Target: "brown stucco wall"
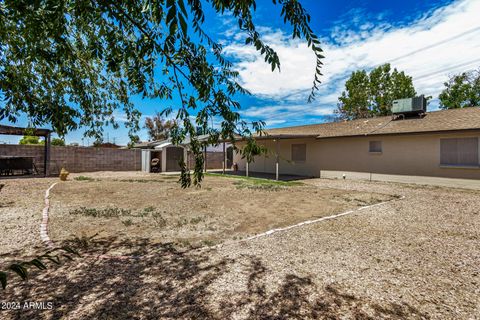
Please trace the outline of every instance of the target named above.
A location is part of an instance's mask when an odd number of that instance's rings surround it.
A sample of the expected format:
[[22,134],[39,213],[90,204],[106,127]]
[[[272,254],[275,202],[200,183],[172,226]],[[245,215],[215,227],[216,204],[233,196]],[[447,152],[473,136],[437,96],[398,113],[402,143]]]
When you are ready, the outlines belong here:
[[[112,171],[132,171],[141,170],[141,149],[120,149],[64,146],[66,147],[52,146],[50,156],[50,170],[51,174],[57,174],[62,167],[66,168],[70,172]],[[31,145],[8,145],[4,144],[0,146],[0,155],[21,156],[31,156],[35,157],[35,164],[39,172],[43,172],[44,162],[44,147]]]
[[[457,178],[480,179],[480,166],[475,168],[456,168],[440,166],[440,139],[444,138],[467,137],[480,137],[480,130],[471,132],[396,135],[388,136],[371,136],[319,139],[298,139],[280,140],[279,144],[280,164],[280,174],[294,174],[318,177],[321,170],[364,172],[405,175],[432,176]],[[254,163],[250,163],[250,171],[275,173],[275,158],[273,154],[267,157],[257,157]],[[307,160],[303,163],[291,163],[291,145],[295,143],[305,143],[307,147]],[[382,141],[383,152],[379,154],[369,153],[369,141]],[[245,170],[245,161],[236,154],[233,160],[239,164],[239,170]],[[275,145],[273,141],[259,142],[265,145],[271,152],[275,152]]]

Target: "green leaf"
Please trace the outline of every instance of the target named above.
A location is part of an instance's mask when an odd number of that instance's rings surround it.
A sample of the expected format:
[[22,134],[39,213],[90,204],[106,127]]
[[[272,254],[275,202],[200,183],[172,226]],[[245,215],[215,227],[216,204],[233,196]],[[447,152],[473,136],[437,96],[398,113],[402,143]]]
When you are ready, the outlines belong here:
[[58,256],[45,255],[44,257],[54,263],[58,265],[62,264],[61,263],[60,260]]
[[187,34],[187,23],[183,15],[179,15],[179,20],[182,31],[185,37]]
[[166,24],[169,25],[170,25],[176,16],[176,8],[177,7],[173,6],[168,10],[166,21]]
[[26,268],[20,264],[14,263],[9,268],[10,270],[14,272],[22,278],[22,280],[26,280],[28,277],[28,273]]
[[7,273],[0,271],[0,282],[3,289],[5,289],[7,285]]
[[184,2],[183,0],[177,0],[177,3],[181,11],[185,17],[188,17],[188,14],[185,7]]
[[33,265],[39,269],[42,270],[44,270],[48,268],[42,263],[40,259],[37,258],[32,260],[28,263],[32,265]]
[[64,247],[61,247],[61,249],[67,252],[75,255],[80,256],[79,252],[70,247],[66,246],[62,246]]

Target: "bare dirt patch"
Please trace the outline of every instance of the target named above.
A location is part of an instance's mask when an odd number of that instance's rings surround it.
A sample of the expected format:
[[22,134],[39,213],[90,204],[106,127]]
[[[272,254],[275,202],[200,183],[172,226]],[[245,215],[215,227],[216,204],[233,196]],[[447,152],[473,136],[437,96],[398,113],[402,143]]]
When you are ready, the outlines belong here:
[[147,238],[159,243],[174,242],[184,245],[201,246],[216,244],[228,240],[237,240],[275,228],[287,226],[309,219],[323,217],[355,208],[391,199],[390,195],[369,192],[347,191],[328,188],[320,188],[299,183],[276,183],[263,180],[230,178],[214,176],[207,176],[201,188],[181,189],[177,183],[178,177],[155,175],[147,177],[125,177],[79,178],[59,184],[51,191],[50,232],[50,239],[62,241],[74,237],[91,236],[97,233],[99,237],[117,236],[122,239],[129,239],[138,237]]
[[41,245],[39,233],[39,226],[41,219],[41,214],[44,204],[44,200],[45,190],[57,179],[33,178],[23,178],[19,179],[4,179],[0,180],[0,185],[3,185],[0,190],[0,254],[4,254],[15,251],[27,254],[34,252],[36,247]]

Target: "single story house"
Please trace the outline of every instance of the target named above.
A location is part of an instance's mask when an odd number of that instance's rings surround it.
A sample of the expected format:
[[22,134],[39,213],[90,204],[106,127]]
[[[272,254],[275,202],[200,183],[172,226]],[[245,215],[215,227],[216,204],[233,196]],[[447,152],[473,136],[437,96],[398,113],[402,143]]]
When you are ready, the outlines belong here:
[[[390,116],[281,128],[267,130],[267,135],[256,138],[258,142],[268,148],[268,154],[255,157],[254,162],[248,164],[248,170],[252,172],[273,173],[317,177],[321,176],[321,171],[336,171],[442,177],[480,179],[479,145],[480,141],[480,107],[466,108],[428,112],[421,116],[394,119]],[[237,153],[234,160],[242,171],[247,169],[246,161]],[[238,147],[242,148],[242,142],[238,142]]]

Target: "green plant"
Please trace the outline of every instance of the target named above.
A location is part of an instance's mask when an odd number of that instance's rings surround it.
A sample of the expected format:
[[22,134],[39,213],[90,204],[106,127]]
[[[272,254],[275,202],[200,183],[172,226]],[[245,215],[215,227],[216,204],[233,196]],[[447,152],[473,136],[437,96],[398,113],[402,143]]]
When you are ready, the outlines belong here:
[[32,136],[26,135],[22,137],[22,138],[19,142],[20,145],[40,145],[44,144],[44,140],[40,140],[40,137],[36,136]]
[[87,236],[84,234],[83,233],[80,237],[76,236],[74,238],[72,241],[75,247],[81,248],[84,249],[88,248],[90,245],[91,240],[99,234],[100,233],[96,233],[92,236]]
[[131,215],[132,210],[128,209],[123,209],[115,207],[101,209],[81,207],[70,211],[69,214],[75,215],[79,215],[95,217],[104,217],[106,218],[111,217],[115,217]]
[[196,224],[201,223],[199,222],[206,220],[202,217],[195,217],[190,220],[190,224]]
[[60,138],[53,138],[51,141],[51,145],[54,146],[65,146],[65,140],[64,140]]
[[162,228],[160,227],[165,227],[167,223],[166,219],[162,216],[160,212],[153,212],[151,215],[154,221],[156,226]]
[[144,208],[144,212],[150,213],[154,211],[155,209],[155,207],[151,206],[147,206],[149,207]]
[[122,224],[128,227],[132,225],[133,223],[131,219],[126,219],[128,220],[122,220]]
[[206,239],[201,242],[206,246],[211,247],[209,246],[214,246],[215,244],[216,243],[212,240]]
[[264,179],[255,178],[247,177],[239,177],[238,180],[233,182],[237,189],[242,189],[246,188],[247,189],[258,190],[273,191],[277,191],[296,186],[301,186],[305,184],[297,181],[279,181]]
[[181,227],[187,224],[188,224],[188,223],[187,219],[183,218],[181,220],[180,218],[177,222],[176,227],[180,228]]
[[[122,179],[120,180],[113,180],[116,181],[122,182],[139,183],[163,183],[167,182],[161,179]],[[170,177],[163,177],[163,179],[168,179],[172,177]],[[174,178],[178,180],[178,177]]]
[[[35,267],[41,270],[46,270],[47,266],[45,263],[46,260],[58,265],[60,265],[64,257],[67,260],[73,260],[72,255],[80,256],[80,254],[75,250],[67,246],[62,247],[56,248],[48,251],[44,254],[36,257],[33,259],[28,261],[16,262],[12,264],[8,267],[7,271],[0,271],[0,282],[3,289],[5,289],[7,285],[8,277],[9,273],[13,273],[18,275],[22,280],[28,280],[28,267]],[[58,254],[52,254],[59,251],[63,251]]]
[[334,112],[342,119],[351,120],[361,118],[366,118],[391,114],[391,109],[394,99],[410,98],[415,96],[416,92],[411,77],[407,75],[402,71],[400,72],[396,69],[391,70],[391,66],[388,63],[375,68],[368,73],[364,70],[354,71],[345,84],[345,89],[339,98],[338,109]]
[[440,108],[445,109],[452,109],[468,107],[476,107],[480,105],[480,69],[475,71],[465,72],[452,76],[448,81],[444,83],[445,88],[439,96],[440,104]]
[[78,176],[74,178],[74,180],[79,181],[94,181],[95,179],[90,177],[84,176],[80,175],[82,176]]
[[181,239],[177,240],[178,244],[183,247],[191,247],[191,244],[189,240],[187,239]]

